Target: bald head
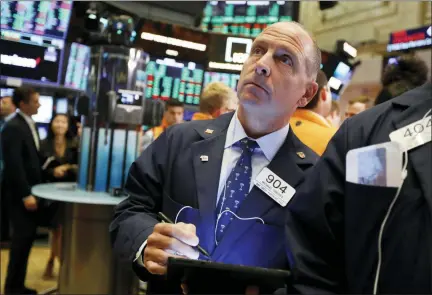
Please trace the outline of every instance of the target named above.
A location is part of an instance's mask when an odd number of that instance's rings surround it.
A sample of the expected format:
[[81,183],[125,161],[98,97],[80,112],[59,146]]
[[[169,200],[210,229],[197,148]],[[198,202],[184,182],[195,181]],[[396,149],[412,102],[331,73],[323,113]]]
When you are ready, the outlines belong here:
[[306,69],[308,74],[315,79],[320,69],[321,61],[321,52],[316,42],[313,38],[311,34],[300,24],[296,22],[292,21],[290,22],[281,22],[275,23],[267,27],[262,33],[264,33],[268,30],[274,30],[278,31],[283,34],[288,34],[296,36],[298,40],[302,45],[307,62],[306,65]]
[[317,91],[316,77],[320,63],[320,55],[318,55],[315,43],[307,31],[297,23],[289,22],[279,22],[268,27],[256,37],[253,42],[250,54],[244,64],[237,87],[240,104],[239,109],[239,119],[242,120],[243,114],[247,113],[249,117],[253,116],[254,123],[259,125],[256,129],[268,130],[285,126],[289,121],[290,117],[297,107],[307,105]]

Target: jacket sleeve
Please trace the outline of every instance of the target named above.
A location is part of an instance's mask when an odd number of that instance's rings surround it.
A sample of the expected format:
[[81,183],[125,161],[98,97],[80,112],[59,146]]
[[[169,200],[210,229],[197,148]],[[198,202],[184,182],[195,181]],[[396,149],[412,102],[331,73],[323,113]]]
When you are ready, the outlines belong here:
[[158,223],[157,214],[162,209],[163,188],[165,173],[165,164],[169,150],[169,145],[166,133],[165,131],[156,141],[151,144],[131,166],[124,190],[129,197],[116,207],[113,220],[110,226],[110,232],[114,251],[121,260],[133,263],[136,255],[139,249],[143,243],[153,231],[154,226]]
[[8,186],[13,188],[13,194],[14,198],[23,199],[31,195],[31,187],[26,177],[26,172],[23,163],[22,153],[23,149],[23,139],[20,130],[13,125],[7,125],[2,131],[1,137],[2,144],[4,165],[7,170],[4,171],[5,175],[7,172],[7,181],[11,182]]
[[288,248],[288,256],[293,275],[293,285],[288,288],[287,293],[314,294],[329,294],[345,292],[343,234],[343,206],[345,175],[346,135],[347,126],[345,122],[330,142],[322,157],[311,171],[299,188],[298,192],[289,204],[287,210],[286,237]]

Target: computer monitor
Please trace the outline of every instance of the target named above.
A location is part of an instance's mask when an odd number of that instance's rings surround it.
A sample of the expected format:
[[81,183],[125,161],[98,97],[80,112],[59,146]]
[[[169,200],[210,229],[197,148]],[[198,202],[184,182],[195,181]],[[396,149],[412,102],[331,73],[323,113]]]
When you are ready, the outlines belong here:
[[72,1],[1,1],[1,34],[0,39],[1,57],[0,61],[1,67],[1,79],[7,79],[7,77],[12,77],[41,84],[46,84],[57,85],[60,81],[60,71],[63,61],[63,50],[68,29],[69,21],[72,11]]
[[56,101],[56,107],[55,112],[58,114],[67,114],[68,112],[68,99],[66,98],[58,98]]
[[50,123],[51,119],[52,119],[53,109],[53,97],[51,96],[40,95],[39,102],[41,106],[39,107],[38,112],[37,114],[32,116],[33,120],[38,123]]
[[48,132],[48,126],[44,126],[46,125],[42,126],[38,126],[38,132],[40,140],[43,140],[47,138]]
[[12,88],[0,88],[0,97],[5,97],[9,96],[12,97],[14,92],[14,89]]
[[64,81],[64,85],[70,87],[77,89],[83,90],[85,91],[87,89],[88,77],[90,69],[90,61],[91,51],[90,47],[80,44],[76,43],[72,43],[69,52],[69,56],[65,76]]
[[151,57],[146,69],[148,85],[145,91],[145,98],[150,99],[159,99],[161,100],[176,99],[186,104],[193,105],[199,105],[201,91],[204,73],[204,69],[203,65],[188,61],[180,61],[170,58],[163,58]]

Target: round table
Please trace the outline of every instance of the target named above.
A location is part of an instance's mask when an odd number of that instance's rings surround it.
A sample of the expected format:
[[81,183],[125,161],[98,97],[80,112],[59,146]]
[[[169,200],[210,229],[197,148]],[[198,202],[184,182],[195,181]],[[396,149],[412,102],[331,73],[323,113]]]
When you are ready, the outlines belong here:
[[64,209],[62,225],[62,242],[61,265],[58,286],[58,294],[136,294],[138,289],[138,281],[132,271],[132,265],[121,264],[113,255],[110,241],[109,228],[113,213],[113,207],[122,201],[126,197],[115,197],[103,192],[90,192],[77,189],[75,183],[52,183],[36,185],[32,189],[32,194],[43,199],[62,202]]

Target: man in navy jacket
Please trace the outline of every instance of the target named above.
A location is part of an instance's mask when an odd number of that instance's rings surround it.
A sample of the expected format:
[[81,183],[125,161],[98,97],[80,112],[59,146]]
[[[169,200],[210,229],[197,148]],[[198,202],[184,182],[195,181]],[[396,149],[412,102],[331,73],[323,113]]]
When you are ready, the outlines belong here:
[[[317,92],[316,76],[320,66],[320,51],[310,36],[298,23],[275,23],[262,32],[253,43],[250,55],[244,65],[238,85],[239,108],[236,112],[223,115],[214,120],[191,122],[170,127],[151,145],[131,167],[125,189],[130,197],[117,207],[111,230],[114,249],[120,257],[134,263],[136,271],[142,280],[150,280],[148,293],[174,293],[179,291],[179,286],[168,286],[160,276],[148,276],[166,274],[167,257],[179,254],[192,258],[198,258],[198,252],[191,247],[199,244],[210,254],[212,261],[272,268],[282,268],[288,264],[283,241],[284,207],[254,184],[259,174],[279,188],[278,196],[287,202],[293,193],[287,186],[295,188],[304,178],[304,171],[313,166],[318,156],[298,140],[289,127],[289,119],[297,107],[306,105]],[[159,223],[157,215],[161,211],[175,221],[176,225]]]

